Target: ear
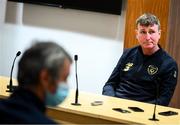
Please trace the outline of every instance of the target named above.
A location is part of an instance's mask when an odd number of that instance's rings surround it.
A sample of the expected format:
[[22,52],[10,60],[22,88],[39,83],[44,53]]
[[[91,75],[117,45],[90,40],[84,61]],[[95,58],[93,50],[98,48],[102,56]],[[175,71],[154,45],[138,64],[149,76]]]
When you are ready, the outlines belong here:
[[161,30],[159,30],[159,34],[161,37]]
[[159,35],[159,40],[161,37],[161,30],[158,31]]
[[60,72],[59,70],[60,74],[60,81],[65,81],[66,82],[69,75],[70,71],[71,62],[67,59],[64,60],[63,68],[61,70]]
[[39,81],[43,88],[46,89],[48,88],[49,80],[50,82],[50,77],[48,71],[45,69],[43,69],[40,73],[39,77]]
[[138,35],[138,30],[136,28],[135,30],[136,40]]
[[43,90],[47,90],[52,93],[55,93],[56,89],[56,86],[53,80],[48,71],[48,70],[45,69],[41,71],[40,76],[40,84],[43,89]]

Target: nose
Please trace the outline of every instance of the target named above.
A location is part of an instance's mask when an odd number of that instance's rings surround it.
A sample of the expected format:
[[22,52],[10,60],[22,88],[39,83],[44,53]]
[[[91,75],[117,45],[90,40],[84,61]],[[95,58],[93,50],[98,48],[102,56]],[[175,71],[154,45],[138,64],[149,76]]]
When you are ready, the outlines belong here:
[[147,36],[145,36],[147,41],[150,40],[151,36],[148,32],[146,35]]

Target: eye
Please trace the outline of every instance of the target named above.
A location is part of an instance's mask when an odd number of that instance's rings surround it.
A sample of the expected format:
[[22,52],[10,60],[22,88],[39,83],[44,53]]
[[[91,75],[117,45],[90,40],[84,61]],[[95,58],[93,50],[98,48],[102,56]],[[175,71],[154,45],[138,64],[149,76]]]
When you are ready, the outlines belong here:
[[150,33],[148,34],[152,34],[156,32],[152,30],[148,32]]
[[141,34],[146,34],[146,31],[140,31]]

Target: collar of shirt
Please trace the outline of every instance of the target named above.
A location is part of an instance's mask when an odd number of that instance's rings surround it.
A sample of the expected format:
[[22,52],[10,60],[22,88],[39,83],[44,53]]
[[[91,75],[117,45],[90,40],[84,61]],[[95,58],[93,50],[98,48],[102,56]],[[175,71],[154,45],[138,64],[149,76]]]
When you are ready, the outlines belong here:
[[141,54],[144,59],[158,56],[162,54],[163,50],[159,44],[158,45],[160,49],[153,54],[151,55],[144,55],[142,49],[141,45],[140,47],[139,45],[138,50],[140,54],[140,56]]

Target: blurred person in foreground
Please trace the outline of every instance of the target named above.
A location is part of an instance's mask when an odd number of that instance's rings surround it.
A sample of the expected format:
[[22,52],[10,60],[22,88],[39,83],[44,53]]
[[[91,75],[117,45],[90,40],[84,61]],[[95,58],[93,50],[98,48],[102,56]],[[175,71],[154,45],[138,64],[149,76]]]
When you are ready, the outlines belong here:
[[15,124],[13,123],[34,124],[55,124],[55,122],[46,116],[46,106],[56,106],[65,100],[68,94],[68,90],[67,79],[70,71],[70,67],[72,60],[70,56],[62,47],[55,43],[49,41],[45,41],[39,42],[37,40],[36,44],[32,45],[30,48],[25,51],[20,60],[18,66],[18,77],[17,75],[18,83],[18,87],[9,98],[0,100],[0,123],[8,123]]

